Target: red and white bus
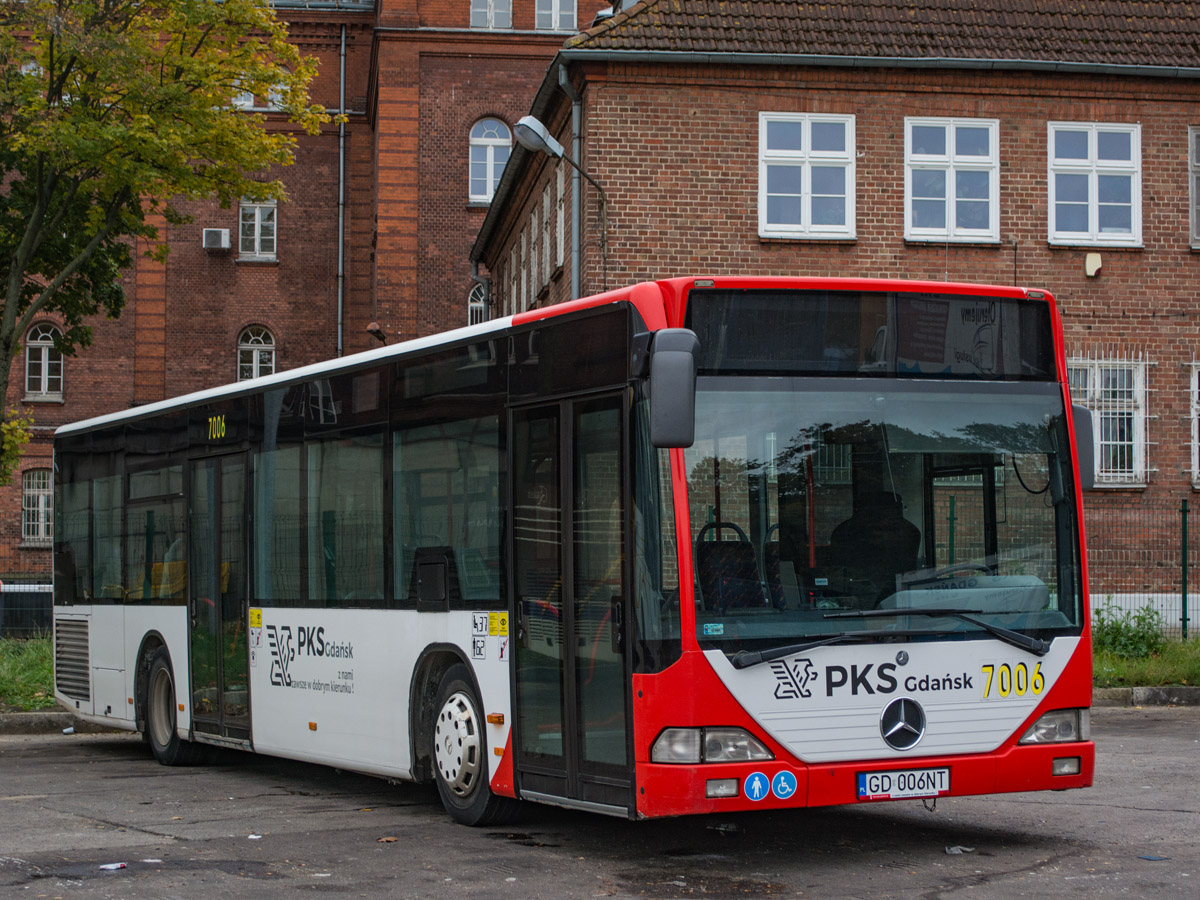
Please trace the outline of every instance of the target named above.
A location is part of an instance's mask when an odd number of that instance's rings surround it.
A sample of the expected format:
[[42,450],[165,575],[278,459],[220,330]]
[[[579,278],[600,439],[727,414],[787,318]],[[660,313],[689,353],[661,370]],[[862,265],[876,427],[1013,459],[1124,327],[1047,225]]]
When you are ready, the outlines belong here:
[[70,425],[56,432],[55,643],[57,700],[86,719],[142,732],[161,763],[190,763],[215,744],[401,779],[435,781],[449,814],[468,825],[502,821],[532,800],[633,818],[1090,786],[1093,776],[1089,623],[1080,504],[1091,469],[1092,428],[1069,403],[1060,320],[1046,291],[979,285],[867,280],[715,277],[658,281]]

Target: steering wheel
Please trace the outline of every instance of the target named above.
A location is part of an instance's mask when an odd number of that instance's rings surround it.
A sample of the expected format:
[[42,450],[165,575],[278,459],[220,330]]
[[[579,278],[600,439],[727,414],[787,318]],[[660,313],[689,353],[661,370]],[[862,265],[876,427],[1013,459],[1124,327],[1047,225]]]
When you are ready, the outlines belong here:
[[951,577],[955,573],[975,572],[987,575],[993,575],[992,569],[985,564],[971,561],[965,561],[946,566],[938,570],[934,573],[933,577],[938,579]]

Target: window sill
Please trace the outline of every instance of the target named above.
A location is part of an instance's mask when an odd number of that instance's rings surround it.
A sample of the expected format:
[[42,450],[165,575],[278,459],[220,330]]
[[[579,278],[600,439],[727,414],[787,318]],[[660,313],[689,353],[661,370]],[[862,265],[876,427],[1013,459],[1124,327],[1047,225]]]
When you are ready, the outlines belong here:
[[467,202],[466,207],[468,209],[478,209],[485,210],[490,208],[491,204],[491,200],[472,199]]
[[809,244],[816,243],[851,244],[858,242],[856,236],[838,235],[767,235],[759,234],[759,242],[763,244],[779,243],[784,244],[804,243]]
[[1089,492],[1098,492],[1127,490],[1130,491],[1145,491],[1148,487],[1148,483],[1104,483],[1096,482]]
[[48,394],[26,394],[22,399],[22,403],[39,404],[57,404],[61,405],[66,403],[62,394]]
[[1114,243],[1071,241],[1050,239],[1047,244],[1051,250],[1094,250],[1101,249],[1114,251],[1118,250],[1141,251],[1145,249],[1143,243]]
[[906,245],[943,247],[948,244],[958,247],[1002,248],[1006,246],[999,239],[978,237],[966,238],[955,238],[941,237],[907,236],[903,239]]
[[239,265],[262,266],[277,266],[279,262],[277,257],[241,255],[235,258],[235,263]]
[[17,550],[35,550],[48,551],[52,549],[52,540],[41,540],[37,541],[23,540],[17,546]]

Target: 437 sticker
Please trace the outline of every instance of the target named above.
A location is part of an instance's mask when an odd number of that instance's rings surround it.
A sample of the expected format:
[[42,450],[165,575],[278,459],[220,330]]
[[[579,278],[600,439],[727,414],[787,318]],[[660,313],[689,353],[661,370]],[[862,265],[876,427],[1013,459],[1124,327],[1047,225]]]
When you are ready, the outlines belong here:
[[1038,696],[1046,689],[1045,678],[1041,671],[1041,662],[1036,663],[1031,669],[1025,662],[1015,664],[1005,663],[1000,664],[990,663],[981,665],[981,674],[983,678],[983,699]]

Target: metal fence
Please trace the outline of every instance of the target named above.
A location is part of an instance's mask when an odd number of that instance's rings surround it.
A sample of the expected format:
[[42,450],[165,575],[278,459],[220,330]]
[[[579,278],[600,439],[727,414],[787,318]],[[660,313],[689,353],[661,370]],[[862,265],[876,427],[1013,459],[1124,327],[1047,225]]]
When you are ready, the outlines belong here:
[[1200,522],[1196,518],[1200,503],[1185,499],[1154,502],[1135,501],[1127,505],[1118,498],[1108,502],[1088,502],[1085,497],[1085,522],[1092,609],[1113,608],[1133,612],[1150,606],[1162,615],[1164,632],[1169,636],[1186,638],[1196,632],[1191,622],[1200,603],[1200,574],[1192,570],[1200,555]]
[[49,631],[51,624],[51,547],[44,530],[48,523],[35,511],[31,511],[28,521],[25,512],[0,512],[0,636],[23,636]]

